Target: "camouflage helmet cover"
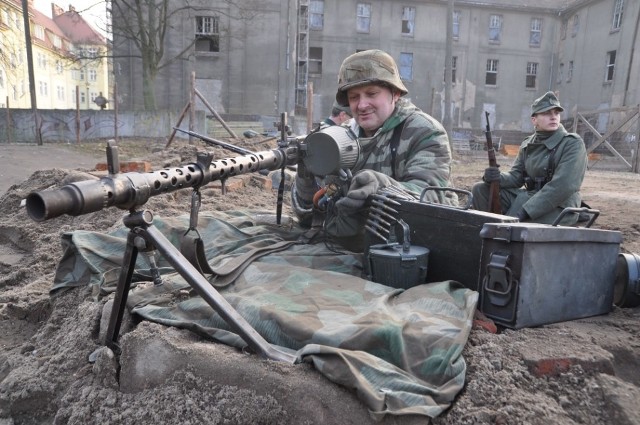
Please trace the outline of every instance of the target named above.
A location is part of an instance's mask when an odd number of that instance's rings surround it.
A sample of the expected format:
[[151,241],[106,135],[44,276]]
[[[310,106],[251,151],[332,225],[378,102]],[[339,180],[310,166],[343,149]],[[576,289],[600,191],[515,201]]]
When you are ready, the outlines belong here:
[[397,66],[393,58],[385,52],[380,50],[367,50],[350,55],[344,60],[339,71],[338,82],[338,90],[336,96],[336,101],[341,105],[348,106],[347,89],[366,84],[385,83],[395,88],[401,92],[401,96],[409,93],[401,80]]

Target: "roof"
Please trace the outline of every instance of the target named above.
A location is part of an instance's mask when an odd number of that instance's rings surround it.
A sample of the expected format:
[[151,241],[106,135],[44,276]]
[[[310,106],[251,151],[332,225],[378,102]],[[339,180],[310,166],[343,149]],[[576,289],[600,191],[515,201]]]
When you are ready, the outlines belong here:
[[54,5],[52,7],[54,14],[53,21],[57,24],[67,37],[69,39],[75,44],[91,44],[104,45],[107,43],[106,38],[102,35],[77,12],[73,6],[69,6],[69,10],[62,13],[62,9]]

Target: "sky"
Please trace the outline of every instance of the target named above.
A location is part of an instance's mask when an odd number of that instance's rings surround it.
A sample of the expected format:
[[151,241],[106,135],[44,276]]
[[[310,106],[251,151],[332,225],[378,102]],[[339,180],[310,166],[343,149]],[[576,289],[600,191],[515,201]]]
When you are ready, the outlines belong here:
[[39,11],[47,16],[51,17],[51,4],[54,3],[67,12],[69,9],[69,5],[74,6],[76,11],[97,30],[104,35],[106,35],[106,26],[105,22],[106,18],[106,4],[104,0],[34,0],[34,7]]

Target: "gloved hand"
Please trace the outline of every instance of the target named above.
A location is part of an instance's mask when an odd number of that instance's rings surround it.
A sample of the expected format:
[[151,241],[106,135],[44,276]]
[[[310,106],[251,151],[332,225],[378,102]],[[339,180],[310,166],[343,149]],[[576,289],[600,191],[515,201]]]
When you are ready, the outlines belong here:
[[486,168],[484,173],[483,180],[485,183],[489,183],[497,181],[501,180],[500,179],[500,172],[498,167],[489,167],[487,168]]
[[529,220],[530,218],[529,214],[523,209],[522,209],[517,213],[517,217],[520,222],[523,222]]
[[294,185],[292,191],[297,202],[304,208],[310,208],[313,204],[313,198],[315,194],[319,189],[314,176],[307,172],[307,171],[303,164],[299,164],[296,174]]
[[368,197],[374,194],[380,189],[390,186],[395,185],[395,181],[386,175],[372,170],[361,170],[354,175],[347,193],[345,196],[336,202],[336,207],[341,208],[355,210],[363,207]]

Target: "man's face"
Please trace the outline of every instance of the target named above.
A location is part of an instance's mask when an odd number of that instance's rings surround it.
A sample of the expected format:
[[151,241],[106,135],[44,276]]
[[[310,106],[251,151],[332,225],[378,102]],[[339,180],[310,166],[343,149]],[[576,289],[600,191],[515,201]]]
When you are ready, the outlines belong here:
[[558,129],[560,122],[560,109],[553,109],[551,110],[536,114],[531,118],[534,128],[538,131],[554,131]]
[[389,87],[373,84],[369,84],[348,89],[347,94],[348,101],[354,118],[359,126],[363,129],[366,136],[372,136],[392,114],[396,103],[399,97],[399,93],[393,93]]

